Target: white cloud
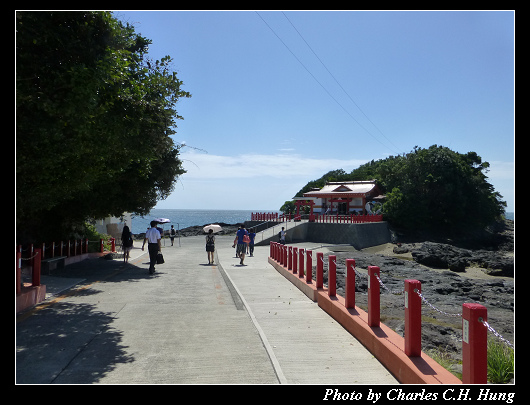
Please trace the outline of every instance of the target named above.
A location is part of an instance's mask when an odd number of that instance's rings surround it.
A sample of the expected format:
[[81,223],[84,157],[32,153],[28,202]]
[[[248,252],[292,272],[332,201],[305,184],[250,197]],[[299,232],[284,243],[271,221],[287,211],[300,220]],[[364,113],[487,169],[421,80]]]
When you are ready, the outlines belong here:
[[290,200],[307,182],[318,178],[330,170],[343,169],[348,172],[367,161],[360,159],[321,159],[309,158],[294,154],[276,154],[272,155],[256,154],[249,154],[233,156],[222,156],[190,151],[180,155],[187,173],[182,175],[172,194],[164,201],[158,203],[156,208],[228,209],[277,210],[286,200]]
[[309,158],[294,154],[279,154],[271,155],[249,154],[234,156],[223,156],[190,152],[181,154],[187,173],[182,176],[188,181],[195,179],[230,179],[264,177],[286,178],[303,177],[309,181],[319,177],[328,171],[342,168],[348,172],[367,161],[362,159],[321,159]]

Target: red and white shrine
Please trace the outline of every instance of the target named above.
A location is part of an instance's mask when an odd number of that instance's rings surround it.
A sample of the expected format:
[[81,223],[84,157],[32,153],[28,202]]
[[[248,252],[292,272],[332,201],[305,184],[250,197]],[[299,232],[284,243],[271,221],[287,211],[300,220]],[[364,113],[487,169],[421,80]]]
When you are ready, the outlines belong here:
[[310,206],[310,217],[316,213],[322,215],[326,214],[331,215],[346,215],[357,214],[362,215],[374,213],[372,207],[374,202],[381,202],[384,197],[373,179],[368,181],[327,182],[321,189],[315,189],[303,194],[303,197],[294,197],[297,208],[296,215],[299,216],[301,206]]

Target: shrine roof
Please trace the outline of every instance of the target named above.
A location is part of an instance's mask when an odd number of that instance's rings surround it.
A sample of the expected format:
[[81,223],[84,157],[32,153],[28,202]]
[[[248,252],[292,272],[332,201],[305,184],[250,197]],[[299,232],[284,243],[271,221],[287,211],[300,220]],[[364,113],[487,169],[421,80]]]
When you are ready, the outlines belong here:
[[304,193],[304,197],[324,197],[325,195],[342,196],[340,195],[347,196],[363,195],[368,194],[373,191],[377,187],[374,181],[349,181],[345,182],[328,182],[322,189],[308,192],[309,193]]

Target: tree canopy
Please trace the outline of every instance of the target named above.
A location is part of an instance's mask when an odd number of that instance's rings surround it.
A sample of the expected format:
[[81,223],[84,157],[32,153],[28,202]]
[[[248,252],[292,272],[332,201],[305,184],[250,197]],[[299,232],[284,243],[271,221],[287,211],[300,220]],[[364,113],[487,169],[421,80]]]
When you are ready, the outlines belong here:
[[348,173],[341,169],[328,172],[319,179],[311,181],[298,192],[297,197],[315,187],[322,187],[328,181],[375,180],[387,197],[383,207],[385,218],[398,227],[418,230],[429,229],[442,232],[457,231],[489,225],[503,214],[506,205],[501,196],[487,180],[489,164],[474,152],[462,154],[443,146],[433,145],[427,149],[416,147],[410,153],[369,162]]
[[169,137],[175,133],[176,120],[181,118],[175,109],[178,99],[192,95],[181,89],[183,83],[171,69],[172,59],[168,56],[155,61],[147,57],[150,40],[136,33],[131,25],[123,23],[107,12],[16,12],[16,204],[17,236],[41,239],[59,236],[88,219],[122,215],[125,211],[145,215],[159,200],[167,197],[173,189],[177,177],[185,172],[179,159],[179,146]]

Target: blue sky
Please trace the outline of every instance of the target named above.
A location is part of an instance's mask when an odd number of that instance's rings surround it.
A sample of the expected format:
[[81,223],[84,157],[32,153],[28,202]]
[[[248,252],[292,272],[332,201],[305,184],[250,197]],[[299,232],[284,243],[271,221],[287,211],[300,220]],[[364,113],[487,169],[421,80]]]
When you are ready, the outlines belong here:
[[134,25],[137,32],[153,41],[148,56],[156,60],[168,54],[174,59],[173,68],[193,97],[179,101],[176,109],[185,119],[179,122],[174,141],[207,151],[184,147],[181,156],[188,172],[181,177],[171,196],[157,204],[157,208],[235,209],[276,210],[309,181],[318,178],[327,171],[341,168],[348,172],[366,162],[436,144],[464,153],[474,151],[491,164],[490,181],[508,203],[507,211],[514,211],[514,12],[505,12],[284,11],[115,11],[117,17]]

